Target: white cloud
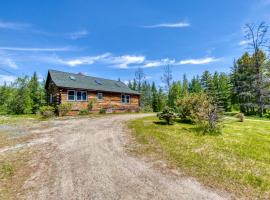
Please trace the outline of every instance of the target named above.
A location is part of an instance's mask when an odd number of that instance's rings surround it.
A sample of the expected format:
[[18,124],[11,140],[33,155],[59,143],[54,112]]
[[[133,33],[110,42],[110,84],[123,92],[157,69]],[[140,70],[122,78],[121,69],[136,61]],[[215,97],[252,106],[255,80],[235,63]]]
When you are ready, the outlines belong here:
[[0,29],[10,29],[17,30],[26,28],[32,26],[29,24],[20,23],[10,22],[0,21]]
[[152,25],[144,26],[144,28],[182,28],[191,26],[190,23],[186,22],[177,22],[175,23],[163,23]]
[[182,60],[177,63],[177,64],[181,65],[190,64],[197,65],[206,64],[218,61],[221,59],[210,57],[207,58],[193,59]]
[[243,46],[244,46],[250,43],[252,41],[250,40],[243,40],[239,42],[238,45]]
[[76,40],[86,36],[87,34],[88,36],[88,31],[86,30],[82,30],[80,31],[74,32],[69,34],[69,38],[73,40]]
[[25,47],[0,47],[0,50],[15,51],[37,51],[42,52],[40,51],[48,52],[55,51],[53,52],[60,51],[69,51],[72,49],[69,47],[53,48],[33,48],[29,47],[31,48]]
[[110,56],[110,53],[104,53],[106,54],[102,54],[97,56],[90,56],[75,58],[76,59],[65,60],[58,58],[55,59],[55,61],[61,64],[67,65],[73,67],[77,66],[77,65],[94,64],[94,63],[104,59],[109,56]]
[[166,65],[170,64],[168,65],[173,65],[175,62],[174,58],[173,60],[166,58],[164,59],[163,59],[155,61],[146,61],[145,66],[144,64],[143,68],[149,68],[162,66]]
[[17,69],[18,67],[16,63],[10,58],[1,58],[0,63],[0,65],[4,65],[14,69]]
[[0,85],[3,85],[5,83],[10,84],[10,83],[15,81],[16,77],[15,76],[7,75],[0,74]]
[[140,64],[141,64],[145,61],[145,57],[144,56],[128,55],[125,55],[121,56],[116,56],[118,57],[111,56],[106,58],[105,61],[106,63],[111,64],[115,67],[120,68],[128,68],[129,65]]

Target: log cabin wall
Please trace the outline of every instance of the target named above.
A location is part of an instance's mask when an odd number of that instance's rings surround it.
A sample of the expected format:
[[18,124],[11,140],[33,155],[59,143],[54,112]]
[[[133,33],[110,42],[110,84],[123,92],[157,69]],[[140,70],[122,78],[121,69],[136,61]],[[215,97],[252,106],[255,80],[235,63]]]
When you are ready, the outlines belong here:
[[[127,94],[125,95],[130,95],[130,104],[122,103],[121,98],[121,93],[104,92],[100,92],[103,94],[103,99],[98,101],[97,96],[98,91],[87,91],[87,97],[87,101],[69,101],[68,98],[68,90],[73,90],[77,91],[74,89],[60,89],[59,91],[61,103],[71,103],[72,105],[72,113],[74,114],[79,111],[83,109],[87,109],[88,104],[91,100],[92,101],[94,102],[92,111],[95,112],[99,112],[99,110],[103,108],[107,110],[107,112],[124,112],[129,110],[134,112],[139,110],[139,103],[140,97],[139,95],[131,94]],[[86,90],[81,89],[83,90],[76,90],[79,91],[86,91]]]

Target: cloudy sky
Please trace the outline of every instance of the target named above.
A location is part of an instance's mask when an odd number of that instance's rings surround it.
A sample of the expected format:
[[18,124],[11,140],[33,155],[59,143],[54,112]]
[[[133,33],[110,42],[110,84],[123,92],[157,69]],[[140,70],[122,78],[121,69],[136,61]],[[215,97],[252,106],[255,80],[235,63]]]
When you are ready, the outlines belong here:
[[89,75],[126,81],[133,78],[135,70],[139,67],[144,68],[148,80],[160,83],[160,78],[164,65],[168,64],[172,66],[174,80],[180,79],[184,73],[190,78],[195,75],[200,74],[205,70],[230,72],[233,60],[246,50],[246,44],[243,33],[243,28],[246,23],[256,23],[264,21],[270,25],[270,0],[206,0],[202,1],[194,0],[116,0],[112,1],[106,0],[52,0],[40,1],[32,0],[24,1],[7,0],[0,3],[0,83],[12,81],[16,76],[29,75],[36,71],[41,79],[45,77],[48,69],[54,69],[71,72],[81,72]]

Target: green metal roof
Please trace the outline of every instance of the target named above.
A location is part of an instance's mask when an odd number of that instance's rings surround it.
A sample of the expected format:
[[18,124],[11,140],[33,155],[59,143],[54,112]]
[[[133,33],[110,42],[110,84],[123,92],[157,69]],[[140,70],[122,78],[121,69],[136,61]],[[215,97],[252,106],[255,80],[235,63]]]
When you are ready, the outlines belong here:
[[130,89],[127,85],[120,81],[111,80],[83,75],[81,74],[77,74],[64,72],[53,70],[49,70],[48,74],[51,78],[54,83],[59,87],[70,88],[80,89],[91,90],[100,91],[115,92],[120,93],[135,94],[139,94],[138,92]]

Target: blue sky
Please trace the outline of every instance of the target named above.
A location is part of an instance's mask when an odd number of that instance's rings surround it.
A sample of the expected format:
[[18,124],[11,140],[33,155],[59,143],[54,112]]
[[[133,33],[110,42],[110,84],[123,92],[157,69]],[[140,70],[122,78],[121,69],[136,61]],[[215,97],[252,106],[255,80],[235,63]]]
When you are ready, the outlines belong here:
[[123,82],[134,78],[134,73],[138,67],[143,67],[147,80],[161,83],[160,79],[164,65],[171,64],[174,80],[181,79],[184,73],[190,78],[195,75],[200,74],[205,70],[229,72],[234,58],[239,57],[246,49],[243,32],[243,26],[247,23],[264,21],[270,25],[270,0],[206,0],[202,1],[194,0],[181,1],[177,0],[116,0],[112,1],[106,0],[54,0],[38,1],[34,0],[22,1],[8,0],[10,1],[1,1],[0,8],[0,84],[14,80],[15,76],[31,75],[35,70],[41,79],[45,77],[48,69],[54,69],[77,73],[82,72],[89,75],[113,79],[120,77]]

